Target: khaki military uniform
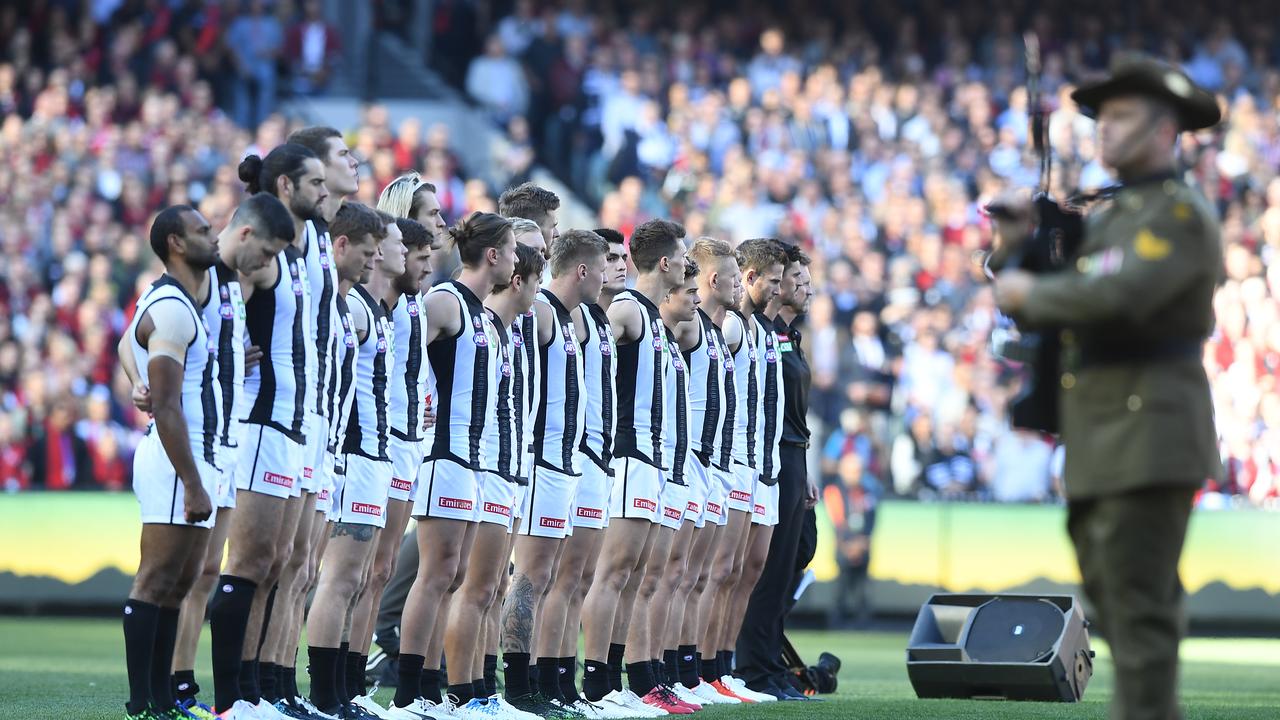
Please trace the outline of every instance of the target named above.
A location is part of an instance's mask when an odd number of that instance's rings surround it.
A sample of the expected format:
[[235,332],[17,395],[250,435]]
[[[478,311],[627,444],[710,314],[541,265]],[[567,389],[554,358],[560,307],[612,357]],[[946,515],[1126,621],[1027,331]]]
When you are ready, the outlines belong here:
[[1213,326],[1212,296],[1223,274],[1222,251],[1214,212],[1202,195],[1171,175],[1133,183],[1118,192],[1110,206],[1088,218],[1079,259],[1074,270],[1037,279],[1018,317],[1029,325],[1064,327],[1060,404],[1070,531],[1096,624],[1110,642],[1117,675],[1113,718],[1176,719],[1177,651],[1182,631],[1181,596],[1177,566],[1196,488],[1221,473],[1209,386],[1203,366],[1202,347]]

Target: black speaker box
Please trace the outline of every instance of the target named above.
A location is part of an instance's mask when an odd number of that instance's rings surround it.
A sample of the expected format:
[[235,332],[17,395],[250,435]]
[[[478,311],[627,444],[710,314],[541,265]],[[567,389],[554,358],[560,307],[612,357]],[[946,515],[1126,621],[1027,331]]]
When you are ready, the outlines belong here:
[[920,698],[1001,698],[1005,699],[1074,702],[1079,701],[1092,674],[1094,652],[1090,649],[1087,626],[1080,604],[1071,596],[1011,594],[935,594],[920,609],[907,648],[907,670],[913,688]]

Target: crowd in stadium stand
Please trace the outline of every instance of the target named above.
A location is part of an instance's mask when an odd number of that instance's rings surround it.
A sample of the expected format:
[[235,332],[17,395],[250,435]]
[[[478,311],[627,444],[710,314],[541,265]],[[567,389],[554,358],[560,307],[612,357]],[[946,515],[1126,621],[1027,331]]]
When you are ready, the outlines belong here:
[[[1041,437],[1008,428],[1004,409],[1019,376],[992,355],[988,335],[999,319],[974,253],[989,244],[989,226],[979,207],[1003,188],[1036,184],[1036,158],[1029,148],[1023,52],[1016,16],[986,7],[947,12],[939,2],[921,2],[911,14],[890,3],[845,5],[819,13],[815,2],[797,3],[781,26],[751,3],[707,21],[707,3],[685,2],[669,15],[636,7],[626,14],[584,2],[538,3],[518,0],[511,15],[458,30],[458,3],[439,3],[435,25],[452,22],[455,33],[434,47],[475,54],[451,76],[513,134],[509,176],[521,180],[534,154],[599,209],[601,223],[624,231],[653,216],[684,222],[691,236],[778,237],[809,249],[819,293],[809,317],[816,443],[829,504],[864,513],[882,496],[1040,501],[1058,498],[1061,454]],[[11,6],[0,12],[0,249],[0,484],[7,488],[127,487],[130,451],[140,424],[114,365],[115,343],[132,303],[155,269],[143,237],[153,212],[171,202],[192,202],[218,227],[242,195],[233,165],[248,148],[268,150],[291,129],[272,109],[273,91],[310,92],[321,88],[341,45],[331,30],[284,9],[250,2],[239,16],[227,4],[96,2],[100,23],[59,13],[55,2],[20,16]],[[1201,500],[1212,505],[1280,504],[1280,261],[1280,107],[1279,38],[1251,2],[1223,14],[1185,2],[1176,14],[1150,3],[1123,16],[1120,4],[1050,2],[1032,19],[1045,47],[1044,94],[1051,116],[1055,195],[1111,182],[1095,157],[1091,123],[1068,100],[1072,80],[1104,67],[1114,51],[1140,48],[1182,61],[1196,80],[1219,93],[1228,113],[1223,126],[1182,140],[1188,175],[1222,211],[1228,280],[1217,297],[1218,329],[1205,349],[1227,473]],[[416,168],[437,185],[448,219],[491,206],[494,188],[462,176],[443,127],[390,126],[385,110],[372,105],[349,137],[366,162],[359,199],[369,202],[396,173]],[[1099,13],[1066,14],[1087,5]]]

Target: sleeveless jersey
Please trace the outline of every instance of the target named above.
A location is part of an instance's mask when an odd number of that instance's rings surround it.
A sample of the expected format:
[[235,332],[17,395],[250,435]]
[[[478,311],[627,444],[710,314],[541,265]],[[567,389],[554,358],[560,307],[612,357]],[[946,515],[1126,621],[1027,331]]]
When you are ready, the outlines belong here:
[[617,428],[614,450],[615,457],[634,457],[656,467],[661,467],[664,443],[664,386],[667,363],[664,357],[666,350],[665,333],[658,309],[649,299],[632,290],[626,290],[616,296],[614,302],[629,301],[637,304],[643,320],[641,335],[635,341],[617,344],[617,376],[632,384],[632,389],[619,393]]
[[269,289],[255,291],[246,304],[246,326],[251,344],[262,349],[263,356],[256,370],[245,377],[245,396],[250,408],[246,422],[272,427],[299,443],[305,442],[303,424],[308,387],[313,385],[307,378],[309,357],[314,355],[314,339],[309,336],[310,292],[306,277],[304,260],[296,248],[288,246],[278,255],[276,261],[279,272],[276,283]]
[[665,462],[671,471],[669,478],[671,482],[677,485],[685,485],[685,472],[690,450],[690,432],[692,428],[690,421],[689,371],[673,334],[664,327],[669,349],[670,365],[667,378],[668,390],[668,406],[666,410],[666,436],[664,447],[666,454]]
[[389,433],[388,401],[390,372],[394,364],[394,349],[392,345],[392,334],[382,303],[372,297],[364,287],[356,284],[348,295],[348,303],[352,313],[364,313],[368,330],[365,340],[359,341],[355,352],[353,394],[352,408],[344,444],[344,452],[363,456],[373,460],[390,461],[387,449]]
[[236,448],[239,426],[245,410],[243,406],[245,371],[245,305],[237,272],[230,269],[219,260],[209,270],[209,294],[202,308],[203,317],[218,360],[217,389],[221,406],[219,445],[224,448]]
[[538,293],[536,302],[545,303],[552,310],[556,325],[549,343],[539,348],[541,401],[538,406],[534,429],[535,458],[538,465],[572,475],[579,474],[577,451],[582,440],[586,406],[582,397],[584,381],[582,356],[575,326],[569,311],[557,297],[545,288]]
[[457,301],[461,325],[459,331],[450,337],[440,337],[428,345],[431,393],[436,404],[437,419],[433,432],[428,460],[448,459],[476,471],[482,471],[490,462],[485,430],[496,407],[495,389],[491,377],[497,361],[496,333],[487,311],[473,292],[455,279],[438,285],[427,294],[446,293]]
[[[175,279],[166,274],[152,284],[138,301],[135,313],[127,330],[138,371],[143,384],[149,386],[149,352],[137,340],[137,330],[140,320],[150,308],[161,302],[179,302],[189,311],[195,331],[193,340],[188,344],[183,362],[183,375],[181,389],[181,406],[187,429],[191,451],[195,458],[202,459],[210,465],[217,466],[217,448],[220,431],[221,411],[221,397],[216,386],[215,378],[218,373],[215,343],[211,340],[207,325],[189,294]],[[153,420],[146,431],[150,433],[154,428]]]
[[358,351],[353,319],[345,296],[340,291],[336,303],[338,325],[340,332],[338,351],[335,359],[332,388],[332,393],[329,397],[329,436],[326,449],[336,456],[344,444],[353,404],[354,367]]
[[315,373],[307,376],[315,380],[308,388],[308,411],[328,417],[329,405],[325,393],[329,391],[335,369],[339,331],[336,304],[339,292],[339,280],[333,259],[330,235],[327,223],[309,220],[305,224],[306,247],[304,254],[306,273],[311,293],[308,317],[312,324],[314,348],[309,369]]
[[[537,408],[541,402],[540,355],[538,349],[539,327],[536,313],[531,310],[518,318],[513,326],[513,343],[519,342],[523,351],[521,362],[525,372],[525,380],[526,420],[524,437],[522,441],[523,456],[522,467],[525,483],[530,478],[534,464],[534,440],[533,429]],[[516,325],[519,329],[518,338],[514,332]]]
[[752,317],[756,335],[757,356],[763,360],[759,363],[761,388],[758,445],[760,456],[758,468],[762,482],[771,485],[775,483],[780,469],[779,447],[781,435],[784,405],[783,382],[777,336],[774,326],[762,313],[756,312]]
[[694,347],[682,354],[689,369],[690,384],[689,393],[692,451],[704,467],[720,463],[720,450],[723,442],[722,431],[726,422],[732,423],[726,412],[730,404],[726,395],[724,363],[727,358],[717,328],[708,315],[698,309],[695,318],[699,328],[699,341]]
[[491,451],[485,469],[512,482],[518,481],[523,455],[521,444],[525,429],[522,420],[524,386],[516,365],[523,353],[514,346],[512,333],[517,323],[510,327],[503,325],[495,313],[491,313],[491,318],[497,337],[498,359],[493,378],[496,402],[495,413],[496,422],[488,424],[487,442]]
[[427,370],[426,319],[423,312],[421,295],[404,295],[392,311],[392,327],[394,336],[395,366],[391,376],[390,404],[389,409],[392,435],[402,440],[417,442],[423,439],[422,425],[427,391]]
[[580,450],[604,471],[610,473],[609,464],[612,458],[617,414],[617,396],[615,370],[617,353],[617,346],[606,312],[598,304],[581,304],[580,308],[585,320],[586,332],[581,344],[585,378],[584,391],[585,399],[584,434]]
[[760,372],[756,348],[751,338],[750,327],[739,311],[729,310],[738,319],[742,328],[742,341],[737,351],[732,357],[734,367],[733,382],[736,391],[733,429],[732,458],[734,462],[747,466],[755,470],[759,469],[758,444],[760,404]]

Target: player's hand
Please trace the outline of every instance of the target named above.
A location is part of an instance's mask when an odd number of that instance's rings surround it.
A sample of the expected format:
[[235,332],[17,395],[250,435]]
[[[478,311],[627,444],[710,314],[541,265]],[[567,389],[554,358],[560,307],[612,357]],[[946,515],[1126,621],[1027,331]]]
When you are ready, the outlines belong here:
[[812,479],[808,480],[806,485],[805,506],[806,509],[811,509],[815,507],[818,501],[819,495],[817,486]]
[[132,390],[132,401],[136,408],[141,411],[150,414],[152,411],[151,399],[149,387],[145,385],[135,385]]
[[253,369],[258,366],[263,356],[263,351],[257,346],[248,346],[245,350],[245,371],[247,375]]
[[436,423],[437,418],[433,409],[432,396],[428,394],[425,401],[424,408],[424,415],[422,429],[425,431],[433,427]]
[[1001,272],[994,281],[995,299],[1000,310],[1007,314],[1015,313],[1022,309],[1035,282],[1035,276],[1028,272],[1014,269]]
[[184,502],[185,518],[188,523],[198,523],[209,519],[213,512],[211,500],[201,484],[197,483],[190,483],[185,485],[184,496]]

